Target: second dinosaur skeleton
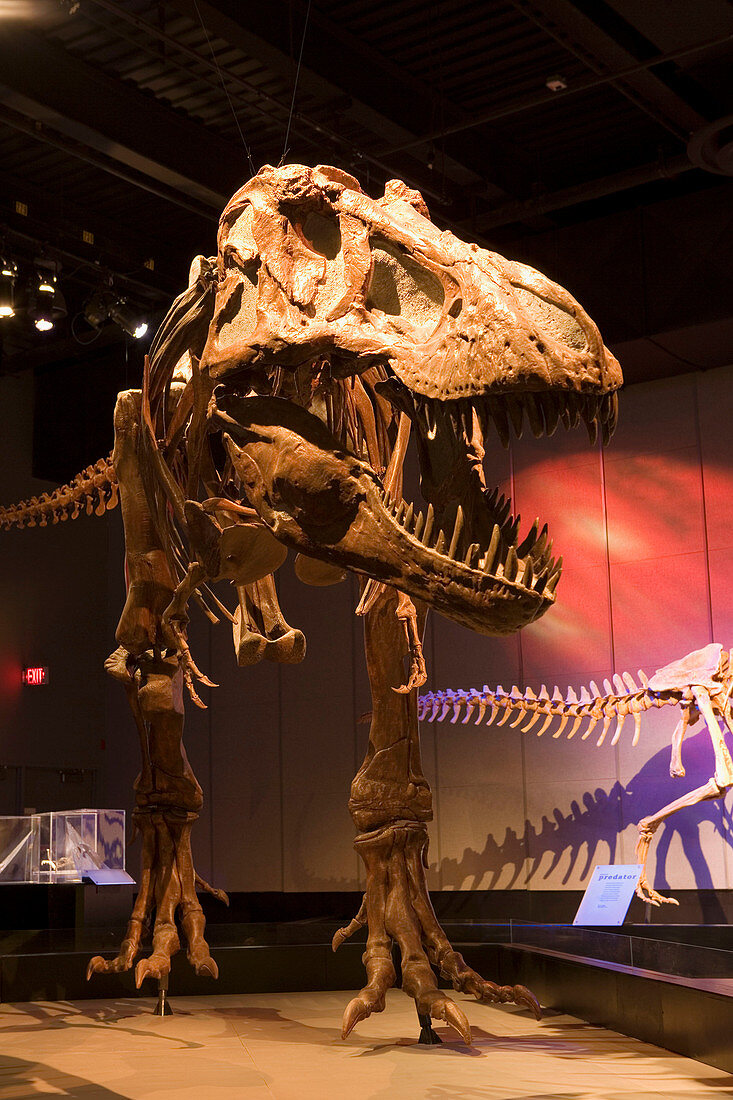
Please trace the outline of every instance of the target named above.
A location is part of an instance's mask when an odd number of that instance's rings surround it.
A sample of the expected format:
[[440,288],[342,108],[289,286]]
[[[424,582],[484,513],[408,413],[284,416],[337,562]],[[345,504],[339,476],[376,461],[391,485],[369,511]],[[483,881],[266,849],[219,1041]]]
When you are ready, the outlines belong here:
[[610,744],[617,744],[627,717],[634,722],[633,746],[639,742],[642,715],[646,710],[673,704],[681,709],[681,716],[672,736],[670,776],[685,777],[681,748],[687,729],[703,718],[711,739],[715,762],[715,773],[706,783],[638,822],[637,860],[644,867],[636,892],[642,899],[654,905],[679,903],[654,891],[646,879],[646,863],[652,839],[659,825],[678,810],[724,796],[733,785],[733,764],[719,719],[732,734],[731,694],[733,690],[733,653],[715,642],[657,670],[649,680],[640,669],[638,684],[628,672],[613,675],[613,682],[605,679],[602,691],[593,680],[578,693],[571,687],[564,696],[557,686],[551,695],[544,685],[537,694],[529,687],[522,693],[516,685],[507,693],[500,684],[495,688],[446,690],[422,694],[418,701],[418,720],[431,722],[446,720],[467,724],[475,713],[474,725],[482,724],[488,710],[487,724],[505,725],[512,717],[511,726],[526,732],[534,728],[540,737],[559,719],[551,737],[560,738],[569,724],[568,741],[585,726],[579,739],[586,740],[601,722],[602,726],[595,746],[602,746],[614,721],[616,725]]

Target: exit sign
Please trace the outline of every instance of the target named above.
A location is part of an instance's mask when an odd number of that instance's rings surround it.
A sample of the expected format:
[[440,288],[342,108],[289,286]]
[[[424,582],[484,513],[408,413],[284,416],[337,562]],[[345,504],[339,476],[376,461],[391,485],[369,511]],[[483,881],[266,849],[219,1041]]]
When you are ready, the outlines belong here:
[[27,685],[32,686],[46,685],[49,681],[49,669],[45,666],[25,667],[22,672],[22,682]]

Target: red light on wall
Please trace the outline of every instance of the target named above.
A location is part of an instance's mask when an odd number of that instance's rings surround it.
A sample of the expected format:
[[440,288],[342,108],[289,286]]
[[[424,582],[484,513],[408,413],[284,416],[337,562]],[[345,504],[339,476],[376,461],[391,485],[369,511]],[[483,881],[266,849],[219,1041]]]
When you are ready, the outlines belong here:
[[48,684],[48,679],[49,669],[45,666],[38,666],[34,667],[27,667],[22,670],[22,681],[24,685],[35,686],[44,685]]

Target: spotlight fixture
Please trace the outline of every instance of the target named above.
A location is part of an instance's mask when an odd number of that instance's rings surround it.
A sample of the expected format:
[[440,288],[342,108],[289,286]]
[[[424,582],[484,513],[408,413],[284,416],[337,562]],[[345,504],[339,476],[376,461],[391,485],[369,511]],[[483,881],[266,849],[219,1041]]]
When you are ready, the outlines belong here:
[[15,316],[15,283],[17,276],[17,266],[13,261],[0,257],[0,319]]
[[113,290],[105,288],[99,288],[90,298],[84,307],[84,316],[87,322],[94,328],[99,329],[107,320],[111,320],[121,328],[127,334],[137,339],[142,338],[147,332],[149,326],[143,315],[139,313],[131,306],[125,298],[118,297]]
[[142,338],[147,332],[149,327],[147,321],[129,305],[125,299],[120,299],[113,302],[110,307],[110,318],[129,335],[137,339]]
[[65,316],[67,311],[63,296],[57,286],[57,275],[55,267],[51,267],[43,263],[37,263],[35,274],[29,295],[28,313],[38,331],[43,332],[51,331],[58,320]]

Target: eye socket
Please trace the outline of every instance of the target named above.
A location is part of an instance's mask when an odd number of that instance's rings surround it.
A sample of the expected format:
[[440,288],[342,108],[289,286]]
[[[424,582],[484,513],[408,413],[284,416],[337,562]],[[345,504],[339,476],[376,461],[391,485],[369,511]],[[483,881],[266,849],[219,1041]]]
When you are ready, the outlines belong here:
[[341,251],[342,243],[341,233],[337,217],[325,217],[317,213],[309,213],[300,227],[303,238],[312,250],[322,255],[329,260],[335,259]]
[[536,325],[557,340],[576,350],[584,350],[588,345],[582,329],[576,319],[569,313],[524,287],[512,284],[514,292],[522,309]]
[[366,299],[366,308],[374,308],[393,316],[401,316],[416,324],[437,324],[442,314],[445,294],[441,281],[431,272],[387,242],[372,243],[373,271]]

